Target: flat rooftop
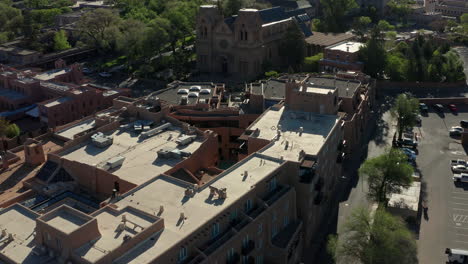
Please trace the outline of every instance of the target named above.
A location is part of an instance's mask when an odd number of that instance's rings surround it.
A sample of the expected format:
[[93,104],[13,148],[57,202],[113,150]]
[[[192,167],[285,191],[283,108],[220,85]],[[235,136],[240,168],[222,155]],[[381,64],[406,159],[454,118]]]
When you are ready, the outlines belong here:
[[348,80],[340,79],[329,77],[310,77],[307,81],[307,86],[311,86],[312,87],[316,86],[321,87],[331,87],[329,88],[335,87],[338,91],[338,96],[342,98],[354,97],[353,96],[356,91],[360,86],[361,85],[359,81],[353,80]]
[[216,87],[209,84],[181,84],[174,88],[168,88],[163,90],[159,93],[157,92],[152,94],[155,96],[169,103],[170,104],[179,105],[181,102],[181,98],[187,96],[187,94],[178,94],[179,89],[185,89],[189,90],[192,86],[198,86],[202,89],[210,89],[210,93],[208,94],[199,94],[197,98],[193,97],[194,98],[187,98],[187,103],[188,105],[197,103],[198,99],[209,99],[211,98],[215,88]]
[[306,86],[306,92],[309,93],[323,94],[327,94],[334,91],[334,88],[330,88],[316,87],[312,87],[308,86],[307,88]]
[[305,39],[305,41],[309,44],[314,45],[325,46],[325,47],[354,38],[354,35],[350,34],[342,33],[331,33],[313,32],[313,34]]
[[58,98],[57,98],[53,100],[47,102],[44,106],[47,107],[51,107],[56,106],[69,101],[74,100],[70,97],[60,97]]
[[47,220],[46,222],[50,225],[64,233],[68,234],[73,232],[90,220],[91,219],[86,219],[76,214],[70,213],[69,211],[65,210],[60,210],[59,208],[59,210],[53,213],[53,217],[52,218]]
[[[264,179],[282,165],[281,161],[258,154],[254,154],[239,162],[220,174],[214,182],[207,184],[218,188],[227,188],[227,199],[221,200],[215,198],[209,198],[210,190],[207,185],[199,189],[193,197],[187,199],[184,193],[187,185],[181,181],[167,176],[160,176],[126,194],[116,205],[122,207],[129,205],[139,208],[151,214],[158,212],[160,205],[164,206],[164,212],[160,215],[164,220],[165,228],[161,233],[155,234],[153,240],[149,239],[129,251],[114,263],[149,263],[155,258],[197,230],[245,195],[251,191],[253,186]],[[181,212],[188,218],[183,221],[179,222]],[[244,179],[243,175],[244,171],[249,171],[249,176]]]
[[251,92],[254,94],[263,94],[266,99],[284,99],[285,97],[285,82],[274,79],[271,79],[262,85],[264,86],[260,85],[257,86],[253,85],[252,88]]
[[0,97],[4,97],[10,100],[20,100],[25,99],[29,96],[27,96],[19,92],[11,90],[5,89],[0,89]]
[[[273,141],[259,152],[270,157],[280,158],[282,157],[287,160],[298,161],[300,151],[304,150],[306,154],[315,155],[320,151],[327,137],[339,120],[339,117],[335,115],[325,115],[306,112],[285,110],[284,106],[277,111],[269,109],[251,126],[250,130],[254,130],[259,129],[260,133],[257,137],[268,141]],[[275,140],[277,135],[277,131],[279,124],[281,127],[281,136],[279,140]],[[299,134],[299,127],[303,127],[303,132],[301,136]],[[286,150],[286,143],[288,147]]]
[[94,118],[90,118],[90,119],[85,120],[74,125],[66,128],[55,133],[58,135],[69,139],[71,139],[70,140],[74,138],[74,136],[78,134],[89,130],[95,127],[95,122]]
[[417,212],[419,207],[419,202],[421,190],[421,183],[417,181],[414,181],[410,187],[406,189],[402,189],[400,193],[395,193],[391,195],[388,203],[388,207],[398,208],[402,209],[406,209]]
[[[157,151],[161,149],[174,148],[178,146],[175,141],[182,133],[180,128],[173,127],[159,134],[146,139],[142,140],[138,133],[134,132],[131,128],[120,128],[112,132],[105,134],[113,137],[113,144],[104,148],[100,148],[94,145],[90,139],[70,149],[65,150],[60,154],[63,158],[102,168],[109,160],[117,156],[121,156],[125,158],[123,164],[118,168],[111,170],[112,173],[122,179],[138,185],[143,183],[157,175],[163,173],[171,168],[178,163],[183,160],[174,158],[168,159],[158,157]],[[190,144],[178,149],[192,153],[197,150],[203,141],[195,140]]]
[[[106,207],[93,214],[97,221],[99,231],[101,236],[96,240],[86,244],[75,250],[76,254],[91,263],[94,263],[104,256],[116,249],[122,245],[123,237],[127,235],[134,236],[160,219],[157,217],[151,217],[145,214],[143,214],[130,207],[123,208],[120,212],[107,207]],[[122,222],[122,215],[124,215],[127,221],[125,229],[119,232],[117,229]]]
[[349,41],[345,42],[339,43],[329,47],[326,48],[330,50],[335,50],[352,53],[358,52],[361,47],[364,46],[364,43]]
[[[16,204],[0,212],[0,229],[6,229],[6,232],[13,235],[14,240],[9,243],[5,243],[1,244],[1,250],[0,255],[6,256],[17,263],[28,263],[26,264],[42,263],[41,258],[36,256],[32,252],[34,245],[33,241],[35,236],[34,235],[36,224],[35,220],[39,215],[18,204]],[[0,237],[1,241],[5,238]]]
[[48,71],[35,75],[34,78],[35,78],[42,81],[47,81],[52,79],[56,77],[57,76],[61,75],[70,71],[70,69],[66,68],[68,69],[56,69]]

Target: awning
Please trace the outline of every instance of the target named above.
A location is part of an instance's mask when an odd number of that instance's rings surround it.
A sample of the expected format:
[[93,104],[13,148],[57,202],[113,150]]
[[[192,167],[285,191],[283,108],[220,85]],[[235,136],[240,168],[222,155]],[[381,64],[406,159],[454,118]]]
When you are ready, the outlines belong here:
[[38,107],[34,107],[34,108],[26,112],[25,114],[35,118],[39,117],[39,111]]

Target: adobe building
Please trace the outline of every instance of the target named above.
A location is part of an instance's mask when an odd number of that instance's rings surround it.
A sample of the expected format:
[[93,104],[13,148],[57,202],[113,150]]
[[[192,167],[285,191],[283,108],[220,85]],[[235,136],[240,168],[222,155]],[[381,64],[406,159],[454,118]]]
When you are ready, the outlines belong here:
[[282,60],[278,53],[278,48],[283,35],[293,23],[297,23],[306,37],[310,35],[310,18],[302,9],[290,11],[285,11],[280,7],[259,10],[253,9],[241,9],[237,16],[225,18],[216,5],[205,5],[200,7],[196,28],[197,37],[196,41],[197,67],[200,72],[232,74],[246,78],[255,77],[264,72],[262,65],[266,63],[276,66],[282,65]]
[[468,2],[463,0],[449,0],[445,1],[435,0],[424,0],[424,4],[425,12],[429,14],[441,14],[442,16],[455,17],[459,17],[465,13],[468,13]]
[[360,48],[364,46],[364,43],[349,41],[345,42],[342,42],[325,48],[323,58],[319,62],[319,67],[321,71],[331,72],[335,73],[339,71],[354,71],[358,72],[362,71],[363,67],[363,63],[359,61],[358,54]]
[[306,46],[306,52],[307,56],[311,56],[315,55],[319,53],[324,53],[326,47],[332,46],[342,42],[351,41],[356,37],[352,34],[346,33],[329,33],[317,32],[313,31],[311,35],[305,38]]
[[[35,196],[19,200],[0,211],[1,244],[0,260],[7,263],[39,263],[46,261],[53,263],[222,263],[300,263],[304,248],[313,240],[320,240],[319,232],[327,223],[326,216],[335,204],[335,192],[347,146],[343,143],[344,127],[339,112],[339,90],[301,80],[287,79],[285,102],[271,107],[252,123],[241,137],[245,144],[239,149],[239,162],[224,170],[220,166],[219,143],[217,134],[209,130],[203,131],[170,116],[172,105],[153,95],[138,99],[123,97],[116,98],[112,107],[88,118],[72,123],[55,132],[54,137],[65,141],[64,147],[47,155],[47,160],[35,176],[24,184],[35,192]],[[214,85],[211,96],[218,93],[218,85]]]
[[254,96],[248,98],[241,102],[237,102],[225,93],[225,88],[224,84],[218,84],[198,82],[182,82],[176,81],[168,85],[168,88],[153,93],[151,94],[170,105],[170,116],[176,119],[196,127],[202,130],[211,130],[217,134],[219,146],[217,150],[221,160],[235,162],[239,159],[237,155],[237,151],[240,147],[240,143],[237,139],[242,135],[247,127],[256,120],[263,110],[263,97],[254,100]]
[[[344,139],[349,147],[348,148],[349,153],[358,148],[363,139],[364,131],[367,126],[370,119],[372,109],[375,103],[375,81],[362,73],[352,72],[337,72],[334,77],[327,77],[319,75],[301,75],[283,76],[279,78],[250,84],[245,91],[248,94],[262,95],[265,99],[265,109],[286,100],[286,84],[290,78],[303,81],[311,85],[321,87],[330,91],[337,90],[337,96],[338,114],[343,118],[344,124]],[[320,106],[325,112],[326,104],[321,104],[324,106],[314,105],[316,111],[320,113]],[[292,102],[298,102],[299,99],[292,95],[292,99],[288,99]],[[305,104],[304,107],[310,107]]]
[[[112,106],[113,99],[121,95],[128,95],[130,90],[124,89],[107,89],[90,85],[84,85],[86,81],[83,76],[81,65],[77,64],[67,66],[63,60],[56,61],[56,69],[44,72],[36,72],[32,70],[17,70],[13,68],[0,65],[0,111],[18,111],[21,109],[27,109],[37,117],[47,126],[53,128],[81,118],[95,112]],[[36,109],[31,110],[31,107]]]

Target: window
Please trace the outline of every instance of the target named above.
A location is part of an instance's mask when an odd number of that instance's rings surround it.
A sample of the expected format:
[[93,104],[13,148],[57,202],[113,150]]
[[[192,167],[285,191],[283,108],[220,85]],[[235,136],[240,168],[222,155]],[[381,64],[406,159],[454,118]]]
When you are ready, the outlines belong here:
[[276,221],[277,219],[277,213],[274,211],[273,210],[272,221]]
[[230,248],[227,253],[227,260],[230,261],[233,259],[234,255],[234,248]]
[[178,261],[180,262],[184,261],[187,257],[187,248],[185,247],[181,247],[181,249],[179,251]]
[[245,203],[244,206],[244,210],[245,212],[249,212],[252,208],[252,202],[249,198]]
[[258,264],[263,264],[263,255],[258,255],[256,258],[256,259],[255,263]]
[[236,219],[238,215],[237,208],[235,209],[232,211],[231,211],[230,215],[230,219],[231,221]]
[[243,239],[242,243],[242,247],[244,247],[244,248],[248,246],[249,239],[249,235],[247,234]]
[[248,262],[248,256],[242,256],[242,264],[247,264]]
[[257,249],[262,249],[263,247],[263,239],[259,239],[258,242],[257,247],[259,248]]
[[285,215],[283,221],[283,226],[286,227],[289,223],[289,219],[288,215]]
[[278,231],[277,225],[275,224],[273,224],[272,227],[271,238],[273,238],[277,235]]
[[260,223],[258,225],[258,232],[256,233],[261,234],[263,230],[263,225],[264,224]]
[[214,223],[212,227],[212,238],[216,237],[219,233],[219,223]]
[[274,191],[277,187],[277,178],[275,177],[273,177],[269,183],[269,191]]
[[58,250],[61,250],[61,244],[59,239],[57,237],[56,240],[56,245]]

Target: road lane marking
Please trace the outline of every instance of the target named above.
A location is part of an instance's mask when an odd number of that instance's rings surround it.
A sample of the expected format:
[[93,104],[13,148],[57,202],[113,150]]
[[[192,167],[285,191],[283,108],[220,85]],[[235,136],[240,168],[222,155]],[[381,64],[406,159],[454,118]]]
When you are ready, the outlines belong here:
[[452,202],[453,204],[460,205],[467,205],[468,207],[468,203],[458,203]]
[[451,209],[453,210],[466,211],[468,211],[468,209],[454,208]]

